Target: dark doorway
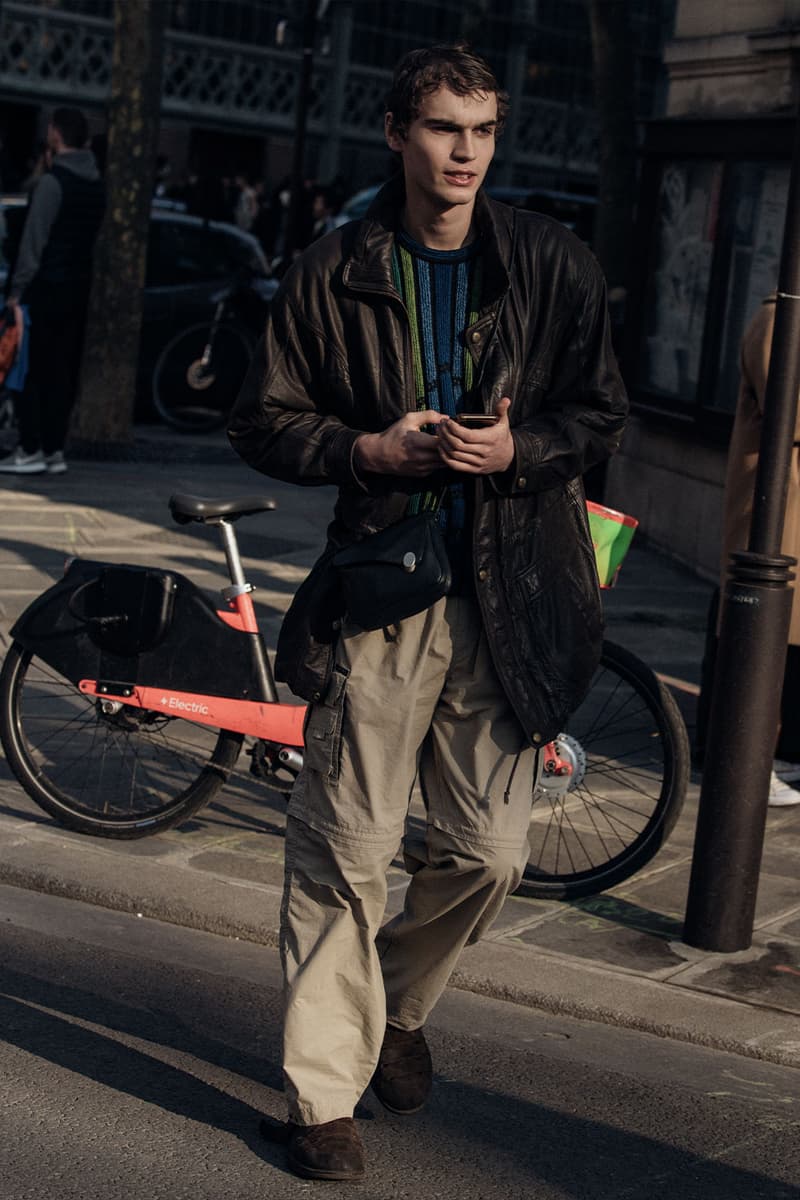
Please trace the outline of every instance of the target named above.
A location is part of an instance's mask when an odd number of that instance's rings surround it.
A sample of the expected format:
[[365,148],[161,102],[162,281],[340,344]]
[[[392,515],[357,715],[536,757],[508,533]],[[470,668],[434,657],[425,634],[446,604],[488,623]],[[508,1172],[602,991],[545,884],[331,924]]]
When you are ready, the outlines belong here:
[[0,100],[0,186],[5,193],[19,192],[25,180],[33,170],[38,156],[37,135],[39,120],[39,106]]

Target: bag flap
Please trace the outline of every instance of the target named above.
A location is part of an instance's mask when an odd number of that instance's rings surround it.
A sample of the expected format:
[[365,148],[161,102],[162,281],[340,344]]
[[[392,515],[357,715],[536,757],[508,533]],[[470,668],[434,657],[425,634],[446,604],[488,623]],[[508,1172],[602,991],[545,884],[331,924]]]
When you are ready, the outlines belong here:
[[407,555],[413,554],[417,564],[422,562],[431,545],[431,527],[436,518],[436,513],[428,513],[405,519],[338,552],[333,559],[334,566],[341,569],[364,567],[374,564],[393,565],[401,569],[408,569],[403,563]]

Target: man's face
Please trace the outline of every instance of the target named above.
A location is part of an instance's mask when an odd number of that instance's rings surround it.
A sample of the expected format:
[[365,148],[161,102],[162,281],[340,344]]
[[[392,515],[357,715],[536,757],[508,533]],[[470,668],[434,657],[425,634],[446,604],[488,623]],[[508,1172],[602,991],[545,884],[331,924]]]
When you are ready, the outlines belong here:
[[408,203],[425,200],[441,211],[459,205],[471,204],[485,176],[495,150],[495,130],[497,119],[497,99],[494,93],[459,96],[444,86],[424,98],[419,115],[410,125],[405,138],[393,130],[389,113],[386,122],[386,137],[390,148],[402,155]]

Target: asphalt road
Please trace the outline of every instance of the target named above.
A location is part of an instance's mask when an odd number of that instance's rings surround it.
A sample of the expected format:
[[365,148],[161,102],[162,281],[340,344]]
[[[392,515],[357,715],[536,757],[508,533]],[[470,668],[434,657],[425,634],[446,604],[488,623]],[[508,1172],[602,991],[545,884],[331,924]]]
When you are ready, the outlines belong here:
[[429,1027],[436,1072],[435,1093],[425,1113],[404,1120],[387,1116],[368,1092],[358,1112],[369,1157],[369,1177],[360,1187],[307,1183],[285,1172],[282,1149],[258,1135],[260,1114],[283,1118],[279,1066],[279,977],[276,953],[258,946],[17,889],[0,886],[0,1192],[5,1200],[233,1200],[274,1197],[359,1195],[370,1199],[551,1200],[800,1200],[800,1072],[616,1028],[559,1018],[468,993],[448,991]]

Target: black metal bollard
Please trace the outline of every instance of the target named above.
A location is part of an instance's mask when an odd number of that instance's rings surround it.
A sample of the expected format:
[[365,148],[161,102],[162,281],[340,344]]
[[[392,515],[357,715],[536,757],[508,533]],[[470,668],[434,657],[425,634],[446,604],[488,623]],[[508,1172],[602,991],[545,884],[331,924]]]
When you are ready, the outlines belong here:
[[733,565],[725,591],[712,707],[683,941],[698,948],[726,952],[747,949],[751,943],[766,814],[766,802],[780,712],[780,697],[793,595],[788,586],[796,560],[782,555],[771,557],[743,550],[732,555]]

